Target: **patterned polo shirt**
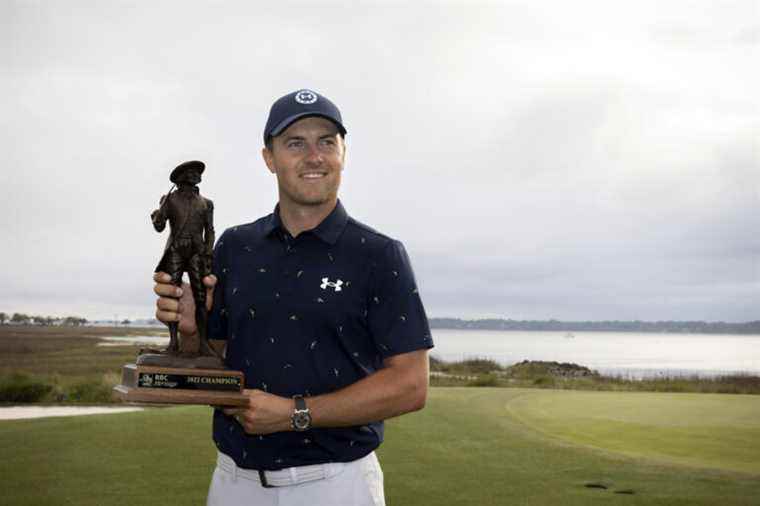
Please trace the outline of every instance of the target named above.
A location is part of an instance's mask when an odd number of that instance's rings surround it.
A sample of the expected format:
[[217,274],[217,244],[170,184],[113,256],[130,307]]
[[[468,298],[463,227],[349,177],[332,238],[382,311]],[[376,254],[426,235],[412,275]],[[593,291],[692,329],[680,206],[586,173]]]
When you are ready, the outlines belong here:
[[[285,397],[297,395],[314,396],[335,391],[352,384],[380,369],[384,359],[394,355],[433,347],[430,331],[409,259],[402,244],[349,217],[339,201],[334,210],[316,227],[293,238],[283,226],[276,207],[273,213],[252,223],[227,229],[217,242],[214,258],[214,272],[218,278],[209,324],[209,338],[227,340],[226,363],[227,367],[244,372],[246,389],[259,389]],[[381,420],[361,426],[341,428],[315,428],[305,432],[281,432],[268,435],[247,435],[236,421],[216,409],[213,424],[214,440],[219,450],[233,458],[239,467],[269,470],[328,462],[345,462],[361,458],[379,446],[383,439],[383,424]]]

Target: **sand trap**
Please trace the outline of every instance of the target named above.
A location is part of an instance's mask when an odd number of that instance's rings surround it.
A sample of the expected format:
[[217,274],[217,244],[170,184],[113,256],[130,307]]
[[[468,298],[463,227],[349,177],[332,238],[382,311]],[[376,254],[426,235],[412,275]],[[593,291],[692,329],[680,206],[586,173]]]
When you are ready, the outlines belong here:
[[169,341],[169,337],[149,336],[134,336],[130,337],[107,337],[99,338],[105,342],[98,343],[98,346],[155,346],[162,347],[168,345]]
[[133,407],[83,407],[61,406],[15,406],[0,408],[0,420],[6,420],[36,418],[67,416],[75,416],[97,414],[120,413],[137,411],[141,411],[145,408]]

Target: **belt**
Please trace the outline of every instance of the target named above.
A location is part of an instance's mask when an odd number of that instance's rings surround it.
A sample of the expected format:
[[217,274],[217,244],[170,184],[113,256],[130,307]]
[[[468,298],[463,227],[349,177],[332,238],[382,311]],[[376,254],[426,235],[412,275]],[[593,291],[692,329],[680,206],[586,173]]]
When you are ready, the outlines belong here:
[[258,482],[265,488],[281,487],[294,485],[328,478],[338,474],[346,464],[342,463],[330,463],[292,467],[274,471],[246,469],[238,467],[232,458],[222,452],[218,452],[217,467],[231,474],[233,479],[240,478]]

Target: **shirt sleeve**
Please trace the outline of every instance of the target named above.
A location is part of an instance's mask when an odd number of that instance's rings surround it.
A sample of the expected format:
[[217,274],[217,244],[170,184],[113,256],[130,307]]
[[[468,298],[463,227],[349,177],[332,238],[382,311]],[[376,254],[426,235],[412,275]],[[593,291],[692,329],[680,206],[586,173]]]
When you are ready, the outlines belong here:
[[214,288],[212,309],[209,314],[207,332],[208,330],[208,338],[213,339],[226,340],[228,335],[228,317],[224,297],[227,272],[225,265],[225,249],[224,245],[225,233],[219,239],[216,244],[214,249],[212,273],[217,277],[217,283]]
[[371,281],[368,305],[368,323],[370,332],[379,353],[382,358],[413,351],[432,348],[433,344],[428,322],[416,283],[409,258],[401,242],[393,240],[384,248],[382,253],[375,263]]

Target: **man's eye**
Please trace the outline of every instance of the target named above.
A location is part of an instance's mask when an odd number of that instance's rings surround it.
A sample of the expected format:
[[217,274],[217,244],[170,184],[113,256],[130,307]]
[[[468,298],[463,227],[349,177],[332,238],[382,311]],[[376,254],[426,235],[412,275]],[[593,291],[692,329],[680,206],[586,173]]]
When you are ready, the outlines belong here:
[[288,148],[299,148],[304,144],[300,141],[290,141],[287,145]]

